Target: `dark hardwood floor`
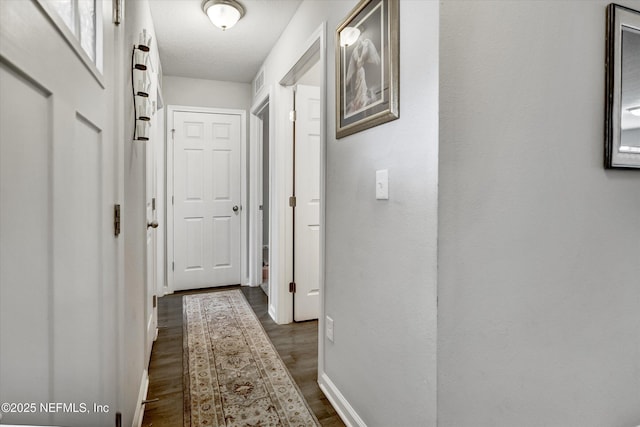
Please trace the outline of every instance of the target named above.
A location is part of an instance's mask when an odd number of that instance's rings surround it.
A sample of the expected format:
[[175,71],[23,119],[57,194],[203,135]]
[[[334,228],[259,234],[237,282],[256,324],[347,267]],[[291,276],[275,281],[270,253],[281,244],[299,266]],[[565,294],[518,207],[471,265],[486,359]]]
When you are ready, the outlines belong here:
[[159,398],[158,402],[147,403],[142,426],[147,427],[174,427],[183,426],[183,387],[182,383],[183,367],[183,333],[182,296],[186,294],[237,288],[241,289],[311,408],[323,427],[345,426],[318,386],[317,381],[317,321],[304,322],[278,326],[269,316],[267,310],[267,298],[260,288],[238,287],[226,287],[198,291],[180,292],[160,298],[158,302],[158,320],[159,328],[158,339],[154,344],[149,367],[149,386],[148,399]]

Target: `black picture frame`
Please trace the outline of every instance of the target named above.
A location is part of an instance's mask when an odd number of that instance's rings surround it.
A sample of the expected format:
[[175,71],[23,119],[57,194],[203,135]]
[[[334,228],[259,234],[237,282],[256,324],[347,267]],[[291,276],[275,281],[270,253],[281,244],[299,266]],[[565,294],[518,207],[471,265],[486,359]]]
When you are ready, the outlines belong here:
[[612,3],[607,7],[606,58],[606,82],[604,166],[608,169],[616,168],[627,169],[640,169],[640,11],[632,9]]

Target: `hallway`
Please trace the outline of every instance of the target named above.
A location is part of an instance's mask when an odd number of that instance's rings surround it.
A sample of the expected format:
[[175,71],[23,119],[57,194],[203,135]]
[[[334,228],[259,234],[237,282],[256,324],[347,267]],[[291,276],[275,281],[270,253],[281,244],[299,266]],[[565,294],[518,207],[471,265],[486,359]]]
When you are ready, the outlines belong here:
[[[0,404],[1,425],[89,427],[183,426],[183,333],[182,296],[203,285],[238,283],[321,424],[361,427],[611,427],[640,425],[640,120],[631,127],[617,118],[640,110],[640,0],[517,0],[240,0],[247,15],[227,32],[213,25],[202,5],[219,0],[0,0]],[[312,169],[296,159],[306,144],[295,135],[306,121],[320,124],[309,136],[322,161],[313,164],[314,195],[304,198],[294,172]],[[299,79],[314,60],[320,65],[320,102],[308,103],[306,119],[293,87],[319,86]],[[175,283],[180,272],[212,272],[210,265],[235,267],[233,279]],[[298,253],[296,223],[318,237],[320,261]],[[302,297],[319,300],[318,321],[286,324],[293,320]],[[192,121],[184,112],[241,116],[240,122]],[[631,60],[618,48],[624,21],[634,28]],[[186,212],[185,206],[223,200],[225,212]],[[632,167],[611,169],[607,162],[615,146]],[[310,259],[314,285],[305,290],[300,262]],[[268,263],[269,299],[259,289],[264,263]],[[240,147],[220,144],[213,164],[213,137],[236,141]],[[384,103],[399,113],[397,119],[381,122]],[[306,224],[300,216],[303,203],[315,207]],[[194,173],[175,180],[175,166]],[[638,78],[630,84],[614,84],[623,75]],[[374,103],[353,111],[361,96]],[[632,146],[621,135],[633,130]]]
[[241,289],[286,365],[315,415],[323,427],[345,426],[317,384],[317,321],[278,325],[268,316],[266,296],[259,287],[242,287],[232,286],[189,292],[180,292],[160,298],[158,302],[159,330],[158,338],[154,345],[149,366],[149,390],[147,399],[152,400],[158,397],[158,401],[147,404],[143,421],[143,427],[170,427],[183,425],[183,327],[182,296],[191,293],[200,293],[237,288]]

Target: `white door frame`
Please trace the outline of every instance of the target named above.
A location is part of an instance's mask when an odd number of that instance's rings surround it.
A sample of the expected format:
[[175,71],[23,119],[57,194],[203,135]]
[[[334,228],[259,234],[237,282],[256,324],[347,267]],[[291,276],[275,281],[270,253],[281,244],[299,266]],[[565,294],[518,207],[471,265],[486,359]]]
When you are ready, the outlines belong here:
[[173,179],[174,163],[173,146],[174,112],[187,112],[236,115],[240,116],[241,126],[241,207],[240,215],[241,226],[241,284],[246,285],[250,281],[246,274],[248,265],[247,252],[247,212],[245,208],[248,204],[247,193],[247,170],[246,163],[247,157],[246,110],[168,105],[167,110],[166,137],[166,159],[167,229],[166,243],[167,261],[166,265],[167,293],[174,293],[174,273],[173,269],[174,259],[174,207],[173,200],[174,190]]
[[165,109],[162,99],[161,87],[158,91],[158,111],[155,116],[158,127],[156,137],[158,142],[156,166],[157,170],[156,216],[159,226],[156,230],[157,240],[157,283],[156,294],[158,298],[168,293],[166,276],[167,266],[166,241],[166,230],[167,232],[166,217],[167,208],[166,199],[166,157],[167,145]]
[[[323,22],[312,34],[304,45],[299,55],[292,57],[292,65],[274,88],[270,86],[258,93],[251,109],[250,190],[252,194],[252,202],[256,209],[251,216],[250,250],[252,254],[250,284],[255,285],[260,283],[262,277],[258,273],[257,261],[262,247],[261,238],[258,234],[260,217],[256,202],[261,180],[258,155],[261,138],[260,120],[258,116],[268,101],[270,106],[269,115],[270,148],[269,159],[270,169],[269,220],[269,315],[279,325],[293,322],[292,294],[288,290],[292,278],[293,262],[292,234],[293,230],[292,213],[287,201],[291,195],[293,162],[291,144],[278,145],[275,141],[292,141],[293,135],[289,114],[293,106],[292,86],[314,65],[320,61],[321,73],[321,163],[320,192],[322,200],[320,210],[320,293],[324,293],[325,203],[326,136],[326,89],[327,85],[326,62],[326,22]],[[324,298],[321,294],[320,307],[319,338],[324,334]],[[322,355],[323,342],[319,339],[319,350]]]
[[[293,109],[293,92],[292,88],[303,75],[314,65],[319,62],[321,70],[321,83],[320,87],[321,97],[320,152],[320,246],[319,275],[320,305],[318,324],[318,381],[324,370],[324,356],[325,310],[325,257],[326,235],[326,161],[327,93],[326,22],[323,22],[312,34],[301,53],[294,61],[292,65],[279,82],[282,102],[277,108],[280,117],[288,117],[288,112]],[[289,207],[287,214],[279,214],[284,217],[284,221],[272,221],[272,233],[287,236],[284,241],[283,248],[270,252],[271,256],[283,257],[283,260],[274,260],[273,265],[279,268],[282,264],[288,280],[281,281],[272,285],[278,288],[279,293],[276,303],[277,323],[291,323],[293,319],[293,313],[292,294],[289,293],[288,284],[291,280],[293,265],[293,247],[292,243],[293,219]],[[291,187],[293,155],[291,144],[287,144],[287,149],[282,151],[287,160],[281,159],[287,166],[287,178],[278,187],[284,191],[291,191]],[[281,140],[286,141],[293,141],[293,128],[288,121],[288,125],[284,125]]]
[[[318,329],[320,338],[324,333],[324,315],[325,223],[326,139],[326,95],[327,91],[326,54],[326,25],[324,21],[308,40],[303,51],[295,60],[290,68],[279,81],[280,88],[283,95],[281,104],[278,108],[282,115],[288,119],[288,112],[293,109],[293,88],[300,78],[313,66],[319,61],[321,70],[321,90],[320,163],[320,260],[319,268],[320,308]],[[283,242],[284,250],[273,251],[283,258],[280,263],[276,260],[273,264],[277,267],[283,266],[287,280],[281,281],[277,284],[279,292],[276,309],[278,323],[291,323],[293,319],[293,311],[292,296],[288,288],[288,283],[292,281],[293,265],[293,217],[290,208],[287,208],[284,220],[274,224],[274,234],[279,233],[284,236]],[[287,174],[281,187],[290,193],[292,188],[293,154],[291,144],[287,144],[286,155]],[[281,140],[286,141],[293,141],[293,126],[287,120]],[[322,355],[323,340],[319,339],[319,351]],[[292,194],[286,194],[286,199]],[[284,230],[278,229],[283,226]]]
[[[319,355],[323,352],[324,317],[325,237],[326,125],[327,64],[326,55],[326,25],[324,21],[311,35],[300,54],[292,60],[292,65],[280,80],[277,90],[277,105],[270,111],[279,118],[277,125],[282,127],[277,133],[276,139],[283,141],[292,141],[293,129],[288,118],[293,106],[292,86],[314,65],[319,61],[321,69],[321,126],[320,193],[321,197],[320,218],[320,276],[319,280],[321,296],[320,300],[319,333]],[[291,194],[292,164],[292,145],[287,143],[286,147],[278,149],[277,158],[271,158],[279,165],[283,165],[283,171],[272,177],[274,181],[272,199],[277,202],[272,205],[271,226],[271,242],[280,243],[270,251],[271,260],[270,265],[270,286],[274,288],[273,300],[274,310],[273,319],[280,324],[291,323],[293,319],[292,294],[289,293],[288,285],[291,279],[293,265],[292,230],[293,226],[291,210],[288,206],[288,198]],[[319,372],[322,372],[322,358],[319,357]],[[276,152],[276,144],[271,144],[275,147],[272,151]]]
[[[145,310],[145,363],[149,364],[153,343],[157,339],[158,328],[157,308],[158,286],[158,242],[158,229],[150,228],[149,223],[158,220],[158,173],[159,169],[157,162],[158,152],[164,145],[162,124],[158,122],[157,117],[161,116],[163,111],[154,111],[154,119],[151,123],[151,140],[144,145],[145,151],[144,171],[143,175],[145,183],[144,209],[147,225],[144,238],[145,244],[145,266],[144,270],[145,292],[144,304]],[[155,200],[149,210],[148,204],[151,200]],[[157,76],[154,81],[157,82]]]
[[[269,107],[269,143],[275,140],[275,115],[272,111],[274,94],[273,87],[270,86],[259,94],[251,108],[250,121],[249,176],[250,209],[249,244],[249,278],[248,285],[253,286],[259,286],[262,281],[262,270],[263,222],[261,212],[259,208],[263,184],[263,173],[262,162],[264,137],[263,132],[263,121],[262,116],[265,110]],[[269,153],[269,196],[268,205],[270,209],[274,202],[273,189],[272,168],[274,164],[274,150],[270,148]],[[270,286],[269,295],[269,315],[275,319],[275,307],[271,301],[278,290]],[[272,215],[269,215],[269,231],[270,237],[272,230]],[[271,250],[268,255],[271,259]],[[269,244],[271,245],[271,236]]]

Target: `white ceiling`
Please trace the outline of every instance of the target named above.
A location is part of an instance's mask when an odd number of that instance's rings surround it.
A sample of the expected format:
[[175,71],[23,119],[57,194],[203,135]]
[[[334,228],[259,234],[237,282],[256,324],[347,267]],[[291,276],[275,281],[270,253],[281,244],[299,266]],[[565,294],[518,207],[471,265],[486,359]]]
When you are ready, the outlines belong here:
[[156,33],[163,73],[167,75],[216,80],[249,83],[255,76],[264,60],[290,20],[300,4],[302,0],[239,0],[245,9],[245,15],[234,27],[223,32],[212,24],[201,8],[202,0],[149,0],[150,6]]

